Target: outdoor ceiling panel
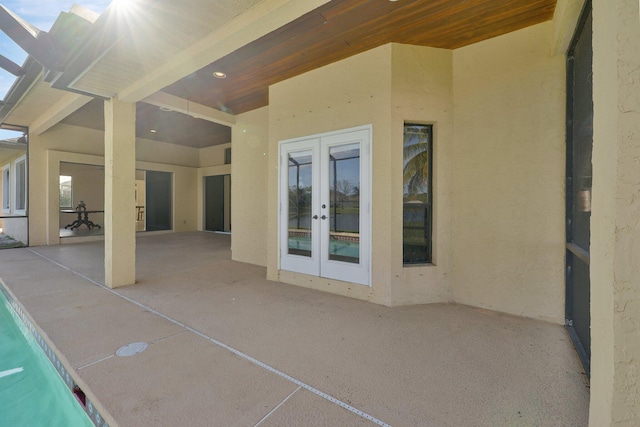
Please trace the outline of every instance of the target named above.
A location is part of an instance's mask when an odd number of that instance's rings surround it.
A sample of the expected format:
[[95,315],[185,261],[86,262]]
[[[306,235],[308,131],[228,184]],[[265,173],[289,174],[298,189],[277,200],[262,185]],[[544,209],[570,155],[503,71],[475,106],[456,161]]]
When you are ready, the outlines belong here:
[[[201,119],[197,119],[187,115],[172,111],[164,111],[156,106],[140,102],[136,106],[136,137],[157,141],[196,148],[203,148],[231,142],[231,128]],[[64,119],[62,123],[69,125],[89,128],[100,131],[104,131],[104,104],[102,100],[97,99],[90,102]]]
[[130,21],[124,16],[122,25],[126,26],[124,33],[114,46],[87,72],[71,85],[72,89],[90,92],[108,96],[118,93],[146,75],[154,71],[182,51],[260,1],[261,0],[223,1],[197,0],[183,0],[179,2],[172,0],[144,2],[144,10],[138,11],[133,8],[128,12],[133,14]]
[[60,100],[60,96],[66,93],[50,88],[49,84],[39,80],[33,87],[24,97],[21,101],[12,111],[5,122],[23,125],[27,125],[31,123],[53,105]]
[[[334,0],[243,47],[164,89],[168,93],[208,106],[236,114],[248,111],[268,104],[268,87],[273,84],[390,42],[454,49],[471,44],[552,19],[557,0],[405,0],[396,2],[361,0]],[[212,78],[213,70],[227,73],[227,79],[220,80]]]

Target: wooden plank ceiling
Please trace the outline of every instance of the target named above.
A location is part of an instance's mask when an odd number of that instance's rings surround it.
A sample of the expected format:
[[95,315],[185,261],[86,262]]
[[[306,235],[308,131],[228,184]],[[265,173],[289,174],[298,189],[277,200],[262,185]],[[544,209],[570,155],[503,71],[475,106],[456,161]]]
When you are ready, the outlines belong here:
[[[449,49],[455,49],[552,19],[557,0],[333,0],[324,5],[163,89],[170,94],[229,113],[238,114],[268,105],[268,87],[278,82],[391,42]],[[138,137],[200,147],[230,142],[230,128],[172,112],[166,112],[145,104],[138,104]],[[101,114],[96,117],[101,106],[94,101],[62,122],[97,129],[103,127]],[[226,79],[217,79],[212,74],[217,71],[225,73]],[[158,128],[164,124],[167,131],[150,133],[150,129]]]
[[[418,45],[449,49],[458,48],[552,19],[557,0],[334,0],[253,42],[164,89],[174,95],[234,114],[243,113],[268,104],[268,87],[273,84],[390,42]],[[217,79],[211,74],[219,70],[227,75],[227,79]]]

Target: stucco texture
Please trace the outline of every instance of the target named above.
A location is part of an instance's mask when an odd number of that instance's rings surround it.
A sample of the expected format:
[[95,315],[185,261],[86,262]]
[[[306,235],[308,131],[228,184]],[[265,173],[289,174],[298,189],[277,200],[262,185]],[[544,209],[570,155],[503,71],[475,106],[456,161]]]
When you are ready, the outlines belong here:
[[[271,86],[269,96],[269,141],[268,154],[270,167],[268,171],[268,277],[327,291],[384,304],[391,304],[389,284],[392,280],[390,267],[391,247],[387,244],[377,246],[376,241],[391,242],[391,231],[389,220],[392,212],[388,203],[391,193],[389,178],[391,172],[390,157],[391,65],[391,45],[386,45]],[[372,212],[373,247],[371,264],[372,272],[372,287],[278,271],[278,141],[355,127],[372,124]]]
[[264,107],[241,115],[236,116],[236,123],[232,129],[232,162],[231,166],[232,182],[232,201],[231,220],[233,237],[231,242],[232,256],[234,260],[265,266],[267,265],[267,207],[268,181],[268,108]]
[[593,0],[593,57],[594,119],[593,160],[593,192],[591,226],[591,267],[592,395],[590,409],[590,425],[638,426],[640,421],[640,291],[637,284],[640,273],[640,133],[640,84],[637,79],[640,68],[640,28],[638,2],[634,0]]
[[[61,124],[40,135],[30,136],[29,159],[29,183],[46,183],[46,185],[29,185],[29,243],[33,246],[59,244],[59,229],[61,220],[59,210],[59,179],[61,162],[104,166],[104,132]],[[135,147],[136,169],[173,172],[174,194],[174,209],[173,214],[175,231],[192,231],[198,229],[198,188],[195,184],[198,177],[198,169],[199,157],[196,149],[141,139],[137,139]]]
[[565,59],[564,55],[550,56],[553,24],[548,22],[454,51],[454,218],[453,235],[454,259],[452,288],[455,301],[494,310],[562,323],[564,310],[564,203],[565,105]]

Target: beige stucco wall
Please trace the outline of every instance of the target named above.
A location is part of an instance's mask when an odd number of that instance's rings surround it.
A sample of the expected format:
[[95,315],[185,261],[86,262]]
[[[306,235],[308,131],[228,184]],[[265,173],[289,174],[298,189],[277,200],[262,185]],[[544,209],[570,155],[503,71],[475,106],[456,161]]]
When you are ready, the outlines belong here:
[[225,160],[225,150],[231,147],[231,143],[202,148],[198,150],[199,160],[199,166],[202,167],[214,166],[219,165],[223,165]]
[[[450,194],[452,151],[452,52],[447,50],[390,44],[275,85],[270,90],[269,127],[269,213],[268,234],[269,253],[268,274],[271,278],[389,305],[449,301],[451,297],[447,282],[451,267]],[[357,285],[278,270],[277,199],[277,165],[278,141],[355,127],[372,124],[372,287]],[[436,143],[434,169],[436,216],[434,265],[402,267],[402,153],[403,125],[405,121],[435,125]]]
[[233,260],[267,266],[267,209],[269,157],[268,143],[269,110],[267,106],[253,111],[236,116],[236,123],[232,129],[231,199],[232,207],[231,211],[232,239],[231,247]]
[[590,426],[635,426],[640,425],[640,243],[640,87],[638,76],[640,65],[640,30],[638,0],[593,0],[593,82],[594,96],[593,182],[591,228],[591,327],[592,341]]
[[[2,232],[16,240],[28,244],[28,223],[27,219],[19,216],[24,216],[15,212],[15,194],[10,194],[10,203],[11,207],[10,212],[2,212],[1,215],[7,217],[0,219],[0,225]],[[0,166],[0,170],[7,165],[10,169],[10,184],[11,192],[15,192],[15,161],[26,155],[26,151],[18,150],[8,150]],[[3,177],[0,173],[0,201],[2,200],[3,188]],[[16,214],[14,219],[9,217]],[[29,209],[28,204],[26,209]]]
[[[385,304],[391,304],[390,283],[392,274],[388,260],[390,252],[388,244],[376,246],[377,241],[389,242],[391,237],[389,221],[391,211],[388,203],[390,192],[389,176],[391,169],[388,152],[391,136],[390,116],[391,106],[391,45],[386,45],[285,81],[270,87],[268,168],[268,261],[267,266],[269,278]],[[278,141],[355,127],[372,124],[372,170],[373,177],[372,212],[373,245],[372,260],[372,282],[371,287],[315,277],[278,270]]]
[[[58,209],[60,162],[65,162],[104,166],[104,133],[98,131],[66,125],[58,125],[43,134],[31,136],[29,151],[29,178],[31,183],[38,182],[47,185],[29,185],[29,231],[30,245],[36,246],[40,245],[59,244],[59,227],[62,220]],[[175,232],[196,230],[198,222],[197,200],[198,196],[196,183],[198,175],[199,150],[145,140],[136,140],[136,169],[173,172],[174,198],[173,220]]]
[[509,313],[564,323],[564,200],[565,134],[565,59],[563,55],[550,56],[552,49],[553,24],[549,22],[456,50],[454,54],[454,135],[453,233],[454,261],[452,286],[454,301]]
[[[391,210],[389,255],[391,274],[391,299],[394,305],[439,302],[453,300],[449,284],[452,265],[452,208],[453,146],[453,52],[449,50],[394,44],[392,48],[391,127],[391,144],[387,144],[386,161],[389,165],[391,175],[389,192],[389,206]],[[403,266],[402,256],[403,174],[403,124],[410,123],[433,124],[434,137],[433,186],[434,193],[433,244],[433,265],[421,266]],[[377,251],[383,249],[384,239],[373,244]]]

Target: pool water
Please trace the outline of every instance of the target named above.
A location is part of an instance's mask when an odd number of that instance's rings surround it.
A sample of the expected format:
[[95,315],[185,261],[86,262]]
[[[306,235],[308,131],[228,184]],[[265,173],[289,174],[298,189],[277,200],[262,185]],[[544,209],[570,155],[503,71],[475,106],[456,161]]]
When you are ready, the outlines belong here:
[[[359,242],[339,240],[331,238],[329,244],[329,255],[339,255],[353,258],[357,260],[359,257]],[[289,236],[289,241],[288,245],[289,249],[293,249],[301,251],[306,251],[310,253],[312,244],[311,239],[312,238],[300,236]]]
[[11,307],[2,292],[0,292],[0,427],[28,426],[33,427],[43,426],[78,427],[94,425],[37,343],[35,339]]

